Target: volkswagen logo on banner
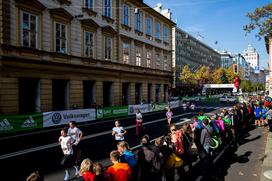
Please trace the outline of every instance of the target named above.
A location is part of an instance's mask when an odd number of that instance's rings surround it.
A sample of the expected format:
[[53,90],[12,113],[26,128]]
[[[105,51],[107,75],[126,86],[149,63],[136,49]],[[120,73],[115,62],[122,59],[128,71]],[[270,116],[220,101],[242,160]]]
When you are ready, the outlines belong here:
[[60,123],[62,119],[62,115],[59,113],[54,113],[52,116],[52,122],[55,124],[59,124]]

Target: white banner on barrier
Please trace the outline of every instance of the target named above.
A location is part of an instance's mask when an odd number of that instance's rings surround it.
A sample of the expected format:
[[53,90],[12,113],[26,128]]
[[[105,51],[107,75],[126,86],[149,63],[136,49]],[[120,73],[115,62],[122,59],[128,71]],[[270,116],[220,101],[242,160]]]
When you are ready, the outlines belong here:
[[179,100],[177,101],[173,101],[169,102],[169,105],[171,109],[174,108],[180,107],[179,106]]
[[145,104],[141,105],[130,105],[128,106],[129,110],[129,115],[137,114],[136,113],[138,109],[142,112],[140,113],[145,113],[150,112],[152,111],[152,107],[151,104]]
[[48,127],[62,125],[67,124],[71,121],[82,122],[94,120],[96,119],[96,110],[94,109],[78,109],[76,110],[58,111],[48,112],[44,112],[43,115],[43,127]]

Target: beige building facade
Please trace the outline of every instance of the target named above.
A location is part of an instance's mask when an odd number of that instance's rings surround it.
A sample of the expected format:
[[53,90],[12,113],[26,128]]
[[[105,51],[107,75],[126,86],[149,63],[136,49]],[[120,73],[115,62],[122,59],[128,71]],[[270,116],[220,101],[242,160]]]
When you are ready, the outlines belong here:
[[272,96],[272,35],[270,34],[266,36],[265,37],[265,42],[266,48],[268,55],[268,78],[267,76],[266,81],[268,85],[266,85],[267,89],[266,90],[271,98]]
[[149,102],[167,101],[168,97],[168,88],[172,78],[171,49],[172,28],[175,24],[142,2],[133,0],[20,0],[5,0],[0,3],[0,93],[0,114],[11,114],[41,112],[56,110],[65,110],[75,108],[88,108],[96,105],[111,106],[137,104],[142,100]]

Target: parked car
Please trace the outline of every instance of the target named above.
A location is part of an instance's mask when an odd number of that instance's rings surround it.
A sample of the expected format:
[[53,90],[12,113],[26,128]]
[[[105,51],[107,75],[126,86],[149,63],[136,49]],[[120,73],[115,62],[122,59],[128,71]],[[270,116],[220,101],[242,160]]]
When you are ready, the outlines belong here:
[[236,97],[230,96],[224,96],[219,99],[221,103],[222,102],[229,102],[236,103],[237,101]]

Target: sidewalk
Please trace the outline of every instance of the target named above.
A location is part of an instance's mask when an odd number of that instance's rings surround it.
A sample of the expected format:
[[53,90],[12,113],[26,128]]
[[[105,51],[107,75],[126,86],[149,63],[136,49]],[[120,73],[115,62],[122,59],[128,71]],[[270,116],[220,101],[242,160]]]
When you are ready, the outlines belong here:
[[262,172],[261,181],[271,181],[272,179],[272,132],[268,132],[266,145],[264,158],[262,166]]

